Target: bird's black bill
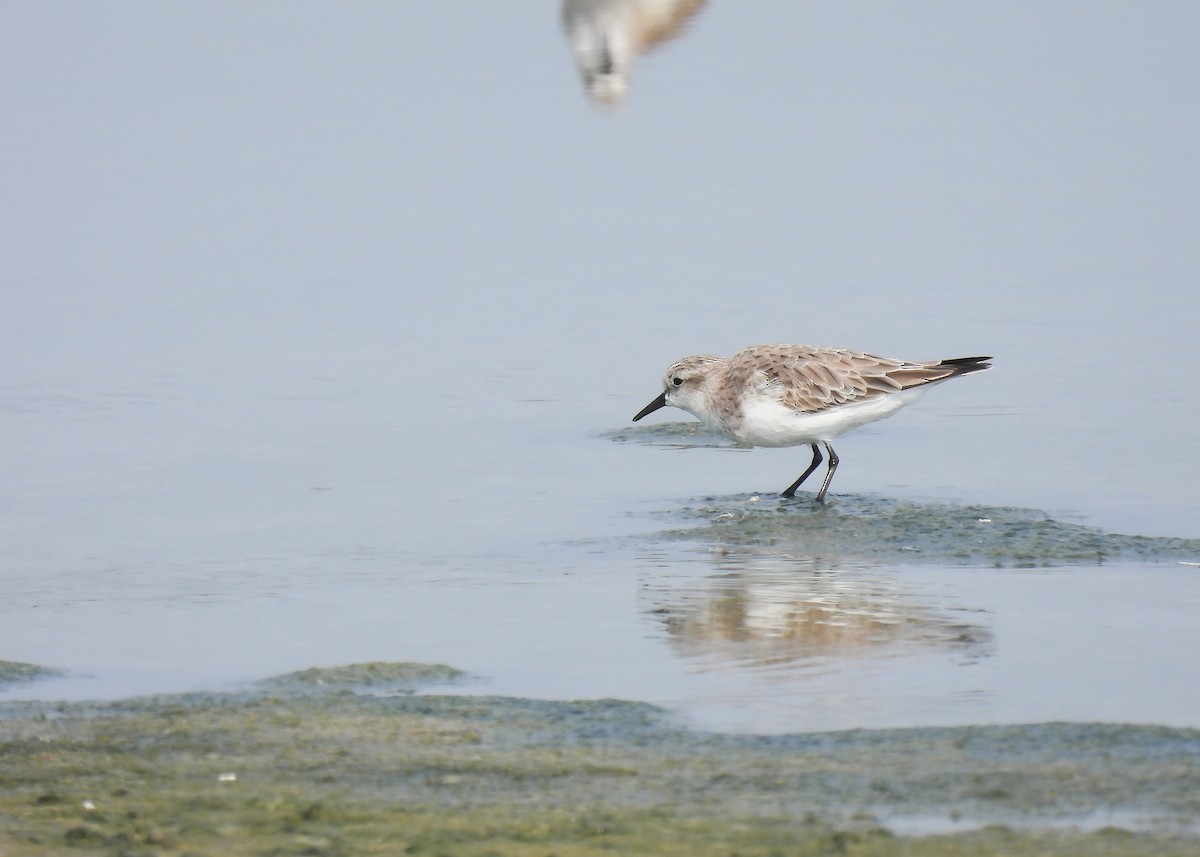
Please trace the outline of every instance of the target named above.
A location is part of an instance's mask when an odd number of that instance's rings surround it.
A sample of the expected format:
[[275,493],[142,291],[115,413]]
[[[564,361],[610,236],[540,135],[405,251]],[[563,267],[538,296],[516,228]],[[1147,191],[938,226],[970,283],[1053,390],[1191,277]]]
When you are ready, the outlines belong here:
[[665,406],[666,406],[666,391],[665,391],[646,406],[633,417],[633,421],[637,421],[651,413]]

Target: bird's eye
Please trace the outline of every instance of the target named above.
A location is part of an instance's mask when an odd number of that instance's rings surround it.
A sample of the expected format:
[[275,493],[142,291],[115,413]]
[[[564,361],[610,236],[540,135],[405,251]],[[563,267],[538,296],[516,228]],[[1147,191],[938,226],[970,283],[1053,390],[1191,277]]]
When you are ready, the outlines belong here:
[[683,381],[682,377],[674,377],[671,382],[676,388],[682,385]]

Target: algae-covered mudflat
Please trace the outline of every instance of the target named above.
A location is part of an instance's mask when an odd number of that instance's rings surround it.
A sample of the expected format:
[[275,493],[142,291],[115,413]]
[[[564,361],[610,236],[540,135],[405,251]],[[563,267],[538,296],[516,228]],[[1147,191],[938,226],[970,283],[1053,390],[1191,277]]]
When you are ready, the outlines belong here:
[[652,705],[609,700],[566,702],[414,693],[424,684],[452,682],[459,674],[446,666],[370,664],[292,674],[238,693],[151,697],[110,703],[7,703],[0,711],[0,853],[13,857],[48,854],[197,855],[285,854],[576,855],[607,854],[748,855],[863,854],[1200,854],[1200,731],[1146,726],[1079,724],[879,730],[770,736],[725,735],[690,731]]

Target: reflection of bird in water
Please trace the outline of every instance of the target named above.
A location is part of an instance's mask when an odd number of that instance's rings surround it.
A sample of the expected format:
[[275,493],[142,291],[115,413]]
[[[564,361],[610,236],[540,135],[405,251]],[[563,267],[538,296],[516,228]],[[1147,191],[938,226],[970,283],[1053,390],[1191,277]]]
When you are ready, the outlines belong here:
[[659,44],[680,34],[688,22],[708,0],[563,0],[561,19],[589,96],[594,102],[610,105],[622,102],[628,93],[634,60]]
[[985,628],[956,620],[941,609],[898,588],[883,575],[788,566],[776,568],[745,567],[709,577],[694,585],[657,593],[656,613],[663,621],[670,640],[685,655],[717,668],[733,665],[776,668],[818,659],[840,659],[894,655],[925,649],[956,650],[971,660],[989,653],[991,636]]

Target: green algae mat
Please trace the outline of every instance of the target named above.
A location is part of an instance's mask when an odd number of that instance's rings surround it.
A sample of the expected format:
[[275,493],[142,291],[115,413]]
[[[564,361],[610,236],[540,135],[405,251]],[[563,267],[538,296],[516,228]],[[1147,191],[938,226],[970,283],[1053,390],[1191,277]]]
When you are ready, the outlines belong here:
[[245,692],[155,697],[108,703],[0,703],[0,855],[33,855],[559,855],[661,854],[666,855],[1130,855],[1135,854],[1200,855],[1200,731],[1147,726],[1080,724],[853,731],[776,736],[721,735],[690,731],[653,706],[612,700],[568,702],[415,693],[424,686],[449,684],[463,676],[449,667],[403,664],[366,664],[280,676]]
[[648,537],[653,540],[693,542],[751,553],[833,558],[843,561],[1029,568],[1131,562],[1171,563],[1200,561],[1200,539],[1125,535],[1058,519],[1041,510],[848,495],[833,498],[825,505],[816,505],[806,498],[784,499],[770,494],[694,499],[656,516],[676,526]]

